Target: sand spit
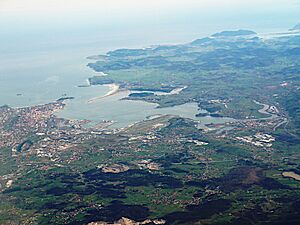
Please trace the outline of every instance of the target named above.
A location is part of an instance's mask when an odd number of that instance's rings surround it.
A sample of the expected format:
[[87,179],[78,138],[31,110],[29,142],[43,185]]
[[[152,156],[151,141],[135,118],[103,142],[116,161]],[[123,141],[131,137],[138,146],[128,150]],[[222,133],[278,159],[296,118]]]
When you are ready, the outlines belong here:
[[104,98],[111,96],[115,94],[119,91],[120,87],[118,84],[112,83],[114,84],[108,84],[103,86],[108,86],[109,88],[109,90],[105,95],[92,98],[88,100],[88,103],[93,103]]
[[155,92],[155,95],[176,95],[180,93],[185,89],[187,88],[187,86],[183,86],[185,87],[177,88],[174,89],[170,92]]

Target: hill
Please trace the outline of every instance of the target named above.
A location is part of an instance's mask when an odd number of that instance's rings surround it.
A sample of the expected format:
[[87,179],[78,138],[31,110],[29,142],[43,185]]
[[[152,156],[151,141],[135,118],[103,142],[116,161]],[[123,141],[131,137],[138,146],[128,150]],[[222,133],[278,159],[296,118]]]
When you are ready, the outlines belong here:
[[300,23],[298,24],[294,27],[293,26],[292,30],[300,30]]
[[241,30],[231,31],[223,31],[219,33],[213,34],[212,37],[231,37],[240,36],[253,35],[257,34],[256,32],[249,30],[245,30],[239,29]]

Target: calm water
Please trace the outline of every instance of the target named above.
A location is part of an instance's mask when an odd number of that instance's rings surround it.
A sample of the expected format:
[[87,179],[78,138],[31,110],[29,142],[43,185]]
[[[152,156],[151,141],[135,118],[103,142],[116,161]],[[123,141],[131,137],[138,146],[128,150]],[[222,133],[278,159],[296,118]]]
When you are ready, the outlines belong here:
[[85,66],[89,62],[86,57],[122,47],[145,47],[151,45],[169,43],[185,43],[221,30],[243,28],[252,29],[262,33],[285,31],[300,21],[300,9],[299,1],[291,0],[279,0],[275,2],[268,0],[237,1],[203,0],[164,0],[143,1],[131,0],[113,0],[109,1],[99,0],[59,0],[0,0],[0,105],[7,104],[14,107],[19,107],[46,103],[54,100],[65,94],[76,97],[60,115],[70,118],[79,119],[110,119],[118,121],[123,125],[142,119],[149,115],[163,113],[178,114],[192,119],[198,108],[194,105],[179,106],[172,109],[165,109],[155,110],[155,105],[139,102],[124,102],[118,100],[118,95],[90,104],[86,104],[86,99],[103,95],[108,91],[107,87],[78,88],[77,85],[85,83],[86,79],[95,73]]
[[[123,98],[128,96],[129,92],[120,92],[115,95],[98,100],[92,103],[86,103],[93,95],[87,91],[75,101],[71,100],[64,110],[59,112],[57,115],[64,118],[73,119],[89,119],[95,121],[110,120],[115,122],[110,128],[119,128],[127,126],[138,121],[140,121],[151,115],[163,115],[167,114],[174,115],[180,115],[181,117],[193,119],[199,121],[199,127],[204,127],[208,123],[219,123],[233,121],[231,118],[214,118],[210,117],[198,118],[194,117],[199,111],[196,103],[189,103],[173,107],[165,108],[156,108],[157,104],[148,103],[141,101],[120,100]],[[96,86],[91,88],[96,90]]]

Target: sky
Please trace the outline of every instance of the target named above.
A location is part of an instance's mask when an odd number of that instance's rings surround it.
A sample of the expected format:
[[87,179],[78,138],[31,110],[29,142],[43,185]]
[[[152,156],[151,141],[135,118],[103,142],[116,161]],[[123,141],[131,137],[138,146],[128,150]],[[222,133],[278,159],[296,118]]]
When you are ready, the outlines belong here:
[[[108,0],[88,0],[86,1],[78,0],[15,0],[0,0],[1,11],[29,11],[27,10],[36,11],[41,11],[39,10],[48,11],[71,10],[83,10],[89,9],[91,10],[99,7],[103,7],[111,9],[116,9],[117,8],[123,10],[125,9],[157,7],[161,8],[161,6],[168,8],[171,6],[177,7],[188,6],[189,4],[196,5],[200,5],[204,7],[222,7],[220,8],[238,6],[236,7],[246,6],[244,7],[256,5],[258,7],[263,5],[267,5],[274,4],[274,0],[242,0],[244,1],[236,0],[189,0],[185,1],[179,0]],[[275,5],[287,5],[289,2],[294,3],[300,2],[296,0],[277,0]]]
[[14,16],[27,16],[27,18],[41,16],[41,18],[54,18],[62,15],[67,16],[75,14],[79,15],[100,13],[107,16],[113,16],[120,13],[127,15],[132,14],[155,13],[160,13],[177,12],[189,10],[203,12],[219,12],[239,10],[243,11],[247,10],[252,11],[266,11],[271,10],[277,12],[284,10],[292,10],[299,7],[299,0],[276,0],[274,5],[274,0],[0,0],[0,13],[2,14]]

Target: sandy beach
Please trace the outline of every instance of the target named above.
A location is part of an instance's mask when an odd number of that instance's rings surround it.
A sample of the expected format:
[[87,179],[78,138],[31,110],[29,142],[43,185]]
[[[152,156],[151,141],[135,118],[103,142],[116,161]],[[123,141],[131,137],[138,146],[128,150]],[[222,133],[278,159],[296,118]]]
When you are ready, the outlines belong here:
[[118,84],[112,83],[114,84],[108,84],[103,86],[108,86],[109,88],[109,90],[105,95],[92,98],[88,100],[88,103],[92,103],[99,100],[104,98],[107,97],[111,96],[115,94],[119,91],[120,87]]
[[188,87],[186,86],[185,86],[181,88],[176,88],[174,89],[170,92],[157,92],[154,94],[159,95],[174,95],[178,94],[182,91]]

